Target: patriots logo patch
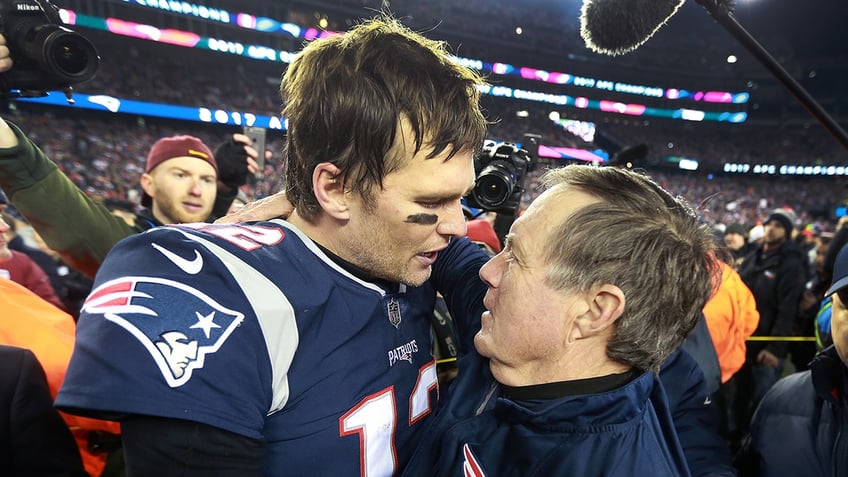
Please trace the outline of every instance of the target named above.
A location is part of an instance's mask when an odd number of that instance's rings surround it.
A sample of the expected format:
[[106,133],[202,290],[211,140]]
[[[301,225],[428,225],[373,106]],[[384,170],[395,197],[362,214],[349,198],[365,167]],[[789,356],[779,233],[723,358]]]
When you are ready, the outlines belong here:
[[93,291],[83,305],[82,311],[91,315],[102,314],[104,318],[122,327],[140,341],[152,356],[168,385],[174,389],[188,382],[195,370],[203,367],[206,355],[216,352],[244,318],[243,314],[226,308],[202,292],[183,283],[155,277],[127,277],[106,282]]

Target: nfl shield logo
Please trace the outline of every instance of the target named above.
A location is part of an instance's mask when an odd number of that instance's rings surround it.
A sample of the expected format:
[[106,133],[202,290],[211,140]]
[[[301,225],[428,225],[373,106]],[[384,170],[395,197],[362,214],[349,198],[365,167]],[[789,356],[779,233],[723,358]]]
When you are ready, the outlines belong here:
[[394,299],[391,299],[387,306],[388,315],[390,323],[397,328],[401,322],[401,318],[400,307],[398,301]]

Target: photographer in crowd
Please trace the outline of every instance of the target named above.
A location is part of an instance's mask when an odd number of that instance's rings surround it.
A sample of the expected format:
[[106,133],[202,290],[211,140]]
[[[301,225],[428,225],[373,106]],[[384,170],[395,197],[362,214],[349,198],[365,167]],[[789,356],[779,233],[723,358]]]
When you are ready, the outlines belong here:
[[[216,149],[215,154],[198,138],[186,135],[163,138],[154,143],[148,154],[143,174],[140,179],[143,192],[142,209],[133,225],[114,215],[102,204],[85,195],[24,133],[20,127],[0,118],[0,185],[18,212],[23,215],[51,248],[59,253],[68,264],[93,278],[104,257],[116,242],[128,236],[164,224],[198,222],[226,214],[241,185],[246,183],[248,173],[256,173],[258,166],[256,162],[257,154],[246,135],[236,133]],[[0,34],[0,72],[12,71],[14,66],[5,37]]]
[[[14,125],[0,118],[0,184],[19,213],[25,217],[50,247],[60,253],[67,263],[89,276],[93,277],[104,257],[116,242],[128,236],[162,224],[197,222],[226,213],[236,194],[218,196],[219,166],[211,150],[198,138],[186,135],[163,138],[155,143],[148,154],[144,173],[140,180],[144,193],[142,204],[146,209],[139,212],[134,225],[130,225],[101,204],[87,196]],[[225,179],[239,178],[228,186],[237,189],[237,183],[246,180],[247,171],[255,171],[255,152],[244,135],[234,133],[232,143],[241,145],[225,160],[242,164],[243,170]],[[219,151],[232,147],[227,143]]]

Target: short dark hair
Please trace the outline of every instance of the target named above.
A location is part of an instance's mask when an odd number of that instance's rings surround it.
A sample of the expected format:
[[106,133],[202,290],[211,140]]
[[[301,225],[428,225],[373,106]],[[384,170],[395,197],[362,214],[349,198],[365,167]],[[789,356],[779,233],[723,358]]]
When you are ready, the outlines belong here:
[[334,163],[341,171],[345,187],[360,194],[366,201],[387,174],[401,168],[409,158],[390,152],[402,136],[401,125],[408,125],[415,139],[415,153],[429,147],[428,157],[432,158],[446,150],[450,151],[449,158],[458,152],[469,149],[475,151],[482,146],[487,124],[479,106],[478,87],[485,83],[477,73],[457,63],[447,52],[443,42],[431,40],[410,30],[387,14],[359,24],[346,33],[316,40],[306,46],[291,63],[282,79],[280,91],[284,104],[283,115],[288,121],[286,152],[286,195],[304,219],[312,220],[320,210],[312,186],[312,176],[315,166],[324,162]]

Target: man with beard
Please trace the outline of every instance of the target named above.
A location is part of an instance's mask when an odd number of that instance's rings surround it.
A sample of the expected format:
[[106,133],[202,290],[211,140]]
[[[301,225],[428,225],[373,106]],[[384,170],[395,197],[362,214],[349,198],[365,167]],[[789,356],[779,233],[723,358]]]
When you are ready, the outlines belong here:
[[[34,142],[28,138],[20,126],[0,118],[0,186],[16,209],[42,237],[49,247],[59,253],[67,264],[92,278],[110,249],[121,239],[157,226],[178,223],[199,222],[225,215],[242,185],[246,183],[248,174],[259,170],[255,159],[259,156],[247,136],[237,133],[230,136],[213,151],[194,136],[177,136],[161,139],[154,144],[148,155],[141,185],[144,193],[142,204],[148,210],[142,210],[134,224],[128,224],[102,204],[85,195]],[[13,69],[14,65],[5,37],[0,34],[0,74]]]
[[[739,274],[754,295],[760,316],[759,324],[753,336],[773,336],[778,337],[791,335],[806,280],[805,257],[791,237],[795,216],[791,210],[775,208],[764,221],[764,241],[748,254],[739,269]],[[743,425],[748,422],[753,410],[765,393],[780,377],[787,350],[787,341],[758,341],[750,343],[747,349],[746,361],[739,373],[736,408],[739,423]]]
[[[238,133],[217,148],[215,154],[198,138],[186,135],[162,138],[155,143],[148,154],[144,173],[140,179],[143,195],[142,204],[147,210],[141,210],[134,224],[128,224],[102,204],[85,195],[24,133],[20,127],[0,118],[0,184],[19,213],[24,216],[50,247],[58,252],[67,263],[92,278],[105,256],[116,242],[128,236],[164,224],[202,222],[208,218],[225,214],[249,171],[256,171],[255,152],[246,136]],[[226,174],[219,174],[221,166],[227,170]]]

